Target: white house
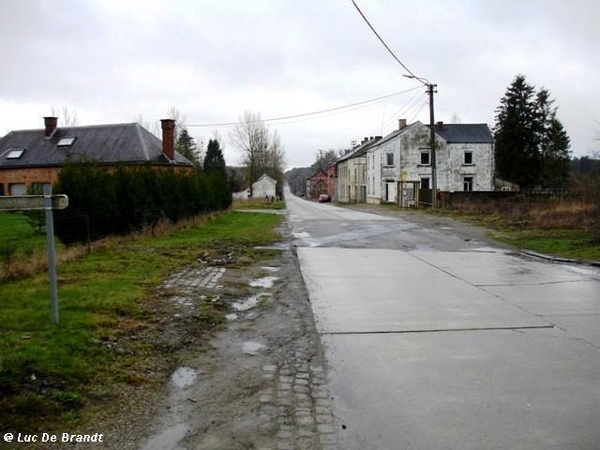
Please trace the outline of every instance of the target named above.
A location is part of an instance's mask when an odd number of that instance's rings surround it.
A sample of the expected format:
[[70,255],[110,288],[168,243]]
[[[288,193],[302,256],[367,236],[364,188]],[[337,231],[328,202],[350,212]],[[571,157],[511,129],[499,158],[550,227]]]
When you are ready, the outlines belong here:
[[[276,194],[276,189],[277,181],[265,174],[263,174],[259,179],[252,184],[252,198],[259,199],[264,199],[268,196],[270,199],[271,197],[275,198]],[[250,189],[249,187],[244,190],[239,192],[233,193],[233,198],[236,200],[246,200],[250,198]]]
[[[389,134],[368,149],[366,156],[367,160],[367,203],[397,202],[397,189],[399,181],[419,181],[421,188],[431,189],[431,170],[430,127],[418,121],[408,126],[405,120],[401,119],[397,130]],[[494,138],[487,124],[445,124],[439,122],[435,125],[437,189],[444,191],[489,191],[494,190]]]
[[337,169],[337,185],[336,189],[338,202],[354,202],[364,203],[367,199],[367,150],[378,143],[382,136],[375,136],[377,137],[364,138],[360,145],[356,147],[341,157],[336,161]]

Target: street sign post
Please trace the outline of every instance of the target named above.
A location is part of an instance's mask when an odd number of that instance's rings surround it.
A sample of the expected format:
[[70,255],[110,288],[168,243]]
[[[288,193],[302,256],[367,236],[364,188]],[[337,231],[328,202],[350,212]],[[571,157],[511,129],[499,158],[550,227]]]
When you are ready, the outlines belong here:
[[43,195],[7,196],[0,196],[0,211],[31,210],[45,210],[47,247],[50,288],[50,303],[52,322],[57,325],[59,321],[56,268],[55,257],[54,234],[53,209],[64,209],[68,207],[68,197],[65,195],[52,195],[52,190],[49,184],[44,185]]
[[[0,196],[0,211],[21,210],[44,210],[46,207],[44,195],[23,195],[21,196]],[[68,205],[68,197],[65,195],[51,195],[51,203],[52,209],[65,209]]]

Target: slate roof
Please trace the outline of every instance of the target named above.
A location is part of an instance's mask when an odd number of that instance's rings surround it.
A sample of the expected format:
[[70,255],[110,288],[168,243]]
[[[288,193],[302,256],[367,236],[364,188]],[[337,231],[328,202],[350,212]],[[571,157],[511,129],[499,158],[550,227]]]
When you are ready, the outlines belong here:
[[[58,127],[49,140],[44,137],[44,129],[12,131],[0,139],[0,169],[47,167],[59,167],[68,161],[90,161],[106,164],[124,163],[129,164],[140,164],[147,163],[165,165],[193,165],[188,159],[176,152],[174,162],[169,161],[162,151],[162,141],[137,123],[68,127]],[[76,137],[71,146],[58,146],[59,140],[66,137]],[[6,158],[12,150],[26,149],[19,158]]]
[[378,143],[378,145],[380,145],[388,141],[405,132],[411,128],[414,127],[421,125],[421,122],[417,121],[404,127],[405,128],[395,130],[390,133],[381,139]]
[[336,162],[336,164],[355,157],[364,155],[369,148],[375,144],[379,144],[381,137],[377,136],[375,138],[365,142],[340,157]]
[[494,138],[487,124],[443,124],[442,126],[436,125],[435,128],[435,133],[449,144],[454,143],[494,143]]

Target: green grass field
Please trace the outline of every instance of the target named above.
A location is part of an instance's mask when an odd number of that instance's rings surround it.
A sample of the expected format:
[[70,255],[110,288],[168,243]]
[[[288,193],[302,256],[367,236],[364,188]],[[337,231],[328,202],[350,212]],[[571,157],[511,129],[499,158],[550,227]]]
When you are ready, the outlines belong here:
[[14,213],[0,212],[0,265],[4,263],[9,263],[15,260],[31,254],[46,245],[45,233],[44,229],[37,229],[32,226],[28,217],[22,213]]
[[[77,418],[77,412],[97,392],[116,383],[143,383],[144,379],[135,369],[146,364],[160,351],[143,342],[134,342],[132,351],[116,355],[110,345],[132,330],[149,329],[156,325],[160,312],[148,307],[152,290],[164,277],[208,252],[217,252],[225,246],[245,255],[251,260],[257,257],[253,246],[276,242],[280,238],[275,229],[282,219],[279,215],[229,212],[208,220],[202,224],[158,238],[119,239],[80,259],[60,266],[58,270],[60,322],[58,326],[51,323],[47,274],[43,273],[24,279],[0,284],[0,399],[0,429],[16,429],[22,432],[33,432],[43,427],[45,431],[53,426],[62,426]],[[24,232],[22,223],[10,216],[2,226]]]

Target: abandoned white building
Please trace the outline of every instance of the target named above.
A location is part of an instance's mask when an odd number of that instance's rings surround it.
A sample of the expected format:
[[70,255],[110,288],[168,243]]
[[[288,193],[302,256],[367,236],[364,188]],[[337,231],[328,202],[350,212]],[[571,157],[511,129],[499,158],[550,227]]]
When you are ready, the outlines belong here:
[[250,198],[259,199],[264,199],[267,197],[272,198],[276,198],[276,189],[277,181],[272,178],[266,174],[263,174],[259,179],[252,184],[252,197],[250,191],[250,187],[247,187],[245,190],[238,192],[232,194],[234,200],[246,200]]
[[367,171],[366,167],[367,161],[367,151],[381,139],[381,135],[374,137],[366,137],[362,140],[361,144],[348,152],[337,160],[337,185],[336,189],[337,195],[336,200],[342,202],[363,203],[367,201]]
[[[431,189],[431,168],[430,127],[418,121],[408,126],[405,119],[400,119],[398,129],[378,141],[369,144],[364,155],[358,149],[347,157],[343,163],[350,167],[364,165],[366,178],[366,203],[397,202],[397,190],[399,181],[408,181],[419,182],[421,189]],[[437,189],[441,191],[494,191],[494,138],[487,124],[445,124],[439,121],[435,126]],[[343,198],[339,197],[339,201],[365,201],[359,196]],[[361,158],[355,164],[351,160],[356,157]]]

